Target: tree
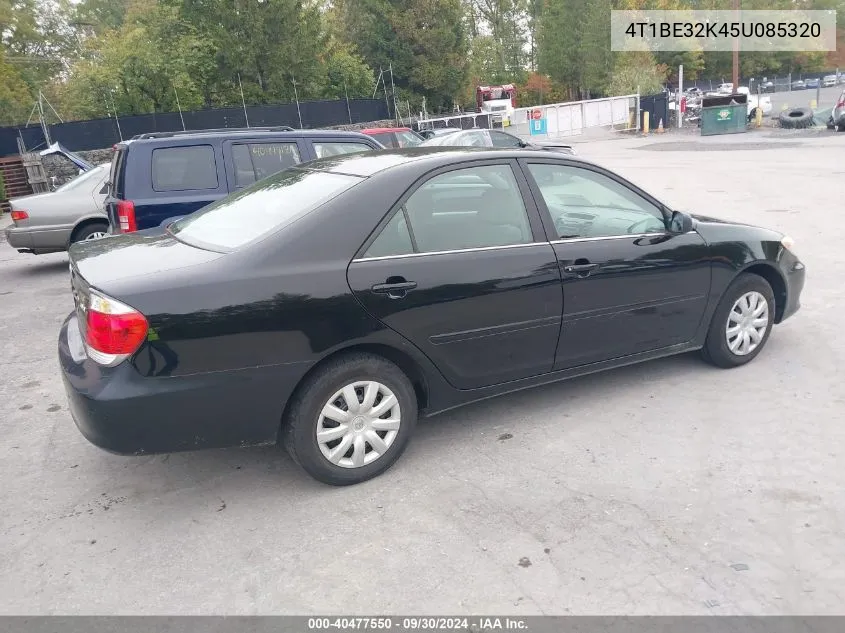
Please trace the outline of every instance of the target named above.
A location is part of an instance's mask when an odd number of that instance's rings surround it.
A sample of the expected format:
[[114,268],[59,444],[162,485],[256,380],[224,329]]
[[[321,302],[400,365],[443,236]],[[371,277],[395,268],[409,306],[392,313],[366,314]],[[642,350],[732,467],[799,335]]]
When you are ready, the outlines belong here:
[[567,88],[572,96],[587,97],[591,93],[601,93],[605,91],[612,66],[612,57],[609,46],[608,27],[610,19],[610,0],[547,0],[541,19],[539,33],[539,70]]
[[612,77],[609,86],[609,92],[615,95],[626,95],[638,93],[645,95],[660,93],[668,74],[668,68],[657,63],[652,53],[648,51],[638,51],[634,52],[622,52],[618,54]]
[[179,18],[178,10],[174,7],[157,3],[153,0],[145,0],[131,7],[120,29],[109,30],[88,42],[83,59],[73,67],[67,84],[66,107],[73,107],[72,114],[78,117],[102,116],[114,106],[118,114],[134,114],[177,110],[177,100],[183,109],[199,108],[204,104],[206,87],[214,72],[212,43],[204,38],[189,24]]
[[479,44],[479,40],[484,40],[483,48],[486,54],[485,64],[491,77],[484,83],[519,83],[525,79],[527,66],[529,61],[526,48],[528,43],[527,18],[528,0],[470,0],[468,8],[475,31],[472,44],[473,50]]
[[29,87],[15,66],[6,62],[5,53],[0,47],[0,126],[7,126],[25,121],[33,106],[34,98]]
[[375,70],[392,68],[395,86],[426,97],[428,109],[450,108],[464,84],[467,72],[467,42],[463,8],[460,0],[344,0],[335,5],[346,40],[356,43],[363,58]]

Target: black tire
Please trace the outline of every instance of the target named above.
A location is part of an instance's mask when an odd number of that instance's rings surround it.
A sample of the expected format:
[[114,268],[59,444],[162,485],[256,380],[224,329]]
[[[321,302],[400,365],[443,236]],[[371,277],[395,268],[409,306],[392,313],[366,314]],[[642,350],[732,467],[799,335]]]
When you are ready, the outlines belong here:
[[[743,365],[754,359],[766,345],[774,322],[776,304],[771,286],[763,277],[749,273],[742,273],[729,286],[722,297],[712,317],[706,341],[702,351],[702,356],[704,360],[720,368],[731,368]],[[765,298],[768,309],[768,323],[760,342],[754,350],[745,355],[738,355],[730,350],[725,332],[730,313],[739,298],[752,291],[758,292]]]
[[786,110],[779,115],[779,121],[782,128],[791,129],[801,129],[813,126],[813,113],[811,109],[807,108],[795,108]]
[[[360,483],[380,475],[394,464],[405,450],[415,429],[418,413],[416,396],[410,380],[395,364],[379,356],[361,353],[356,353],[340,357],[327,363],[308,378],[298,389],[292,400],[282,428],[282,441],[289,454],[305,471],[320,482],[331,485],[342,486]],[[394,440],[385,453],[370,463],[356,468],[349,468],[336,465],[321,453],[316,434],[320,413],[332,395],[350,383],[367,380],[377,381],[392,391],[399,403],[401,425]]]
[[845,115],[844,115],[839,118],[839,119],[837,123],[836,128],[838,132],[845,132]]
[[88,239],[93,235],[99,232],[107,233],[109,229],[108,223],[104,222],[92,222],[76,228],[73,233],[70,240],[71,244],[84,241]]

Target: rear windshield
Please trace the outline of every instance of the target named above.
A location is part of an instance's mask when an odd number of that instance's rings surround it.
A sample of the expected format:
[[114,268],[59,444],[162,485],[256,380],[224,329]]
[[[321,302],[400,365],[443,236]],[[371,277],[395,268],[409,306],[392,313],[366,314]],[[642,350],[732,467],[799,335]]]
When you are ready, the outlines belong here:
[[293,168],[278,173],[226,197],[172,224],[169,230],[181,240],[199,247],[226,252],[237,248],[290,223],[320,206],[363,180],[359,177],[322,171],[313,171]]
[[75,189],[86,184],[94,185],[94,180],[100,178],[104,180],[108,166],[101,165],[82,173],[78,176],[56,189],[55,192],[60,192]]

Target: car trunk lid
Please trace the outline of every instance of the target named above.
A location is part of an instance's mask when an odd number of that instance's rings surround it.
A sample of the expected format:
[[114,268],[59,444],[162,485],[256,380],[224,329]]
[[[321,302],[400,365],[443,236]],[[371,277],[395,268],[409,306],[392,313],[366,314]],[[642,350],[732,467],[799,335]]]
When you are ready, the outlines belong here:
[[76,305],[84,308],[91,288],[99,290],[118,300],[123,299],[118,287],[123,281],[135,278],[150,278],[160,274],[207,263],[222,257],[221,253],[196,248],[179,241],[161,228],[128,234],[112,236],[99,240],[74,244],[69,251],[72,287]]

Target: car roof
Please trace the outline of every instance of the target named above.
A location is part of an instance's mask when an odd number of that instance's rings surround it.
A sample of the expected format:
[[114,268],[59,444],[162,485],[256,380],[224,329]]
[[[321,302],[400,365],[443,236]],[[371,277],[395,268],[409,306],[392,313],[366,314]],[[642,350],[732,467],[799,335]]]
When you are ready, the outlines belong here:
[[392,127],[394,128],[386,127],[381,128],[370,128],[362,129],[361,132],[365,134],[370,134],[385,133],[405,131],[411,131],[411,129],[406,127]]
[[362,153],[353,153],[320,159],[302,165],[296,168],[311,171],[324,171],[361,177],[369,177],[381,172],[413,163],[433,169],[461,162],[498,158],[539,158],[590,163],[574,155],[552,153],[542,150],[459,147],[427,147],[419,146],[412,148],[385,150]]
[[206,141],[216,139],[226,140],[284,138],[294,139],[303,138],[361,138],[366,136],[359,132],[353,131],[318,129],[282,130],[271,130],[258,128],[253,130],[247,129],[241,129],[229,131],[213,130],[206,131],[202,130],[168,133],[166,135],[147,138],[135,138],[123,141],[115,146],[121,147],[138,144],[164,144],[168,145],[189,144],[193,141]]

